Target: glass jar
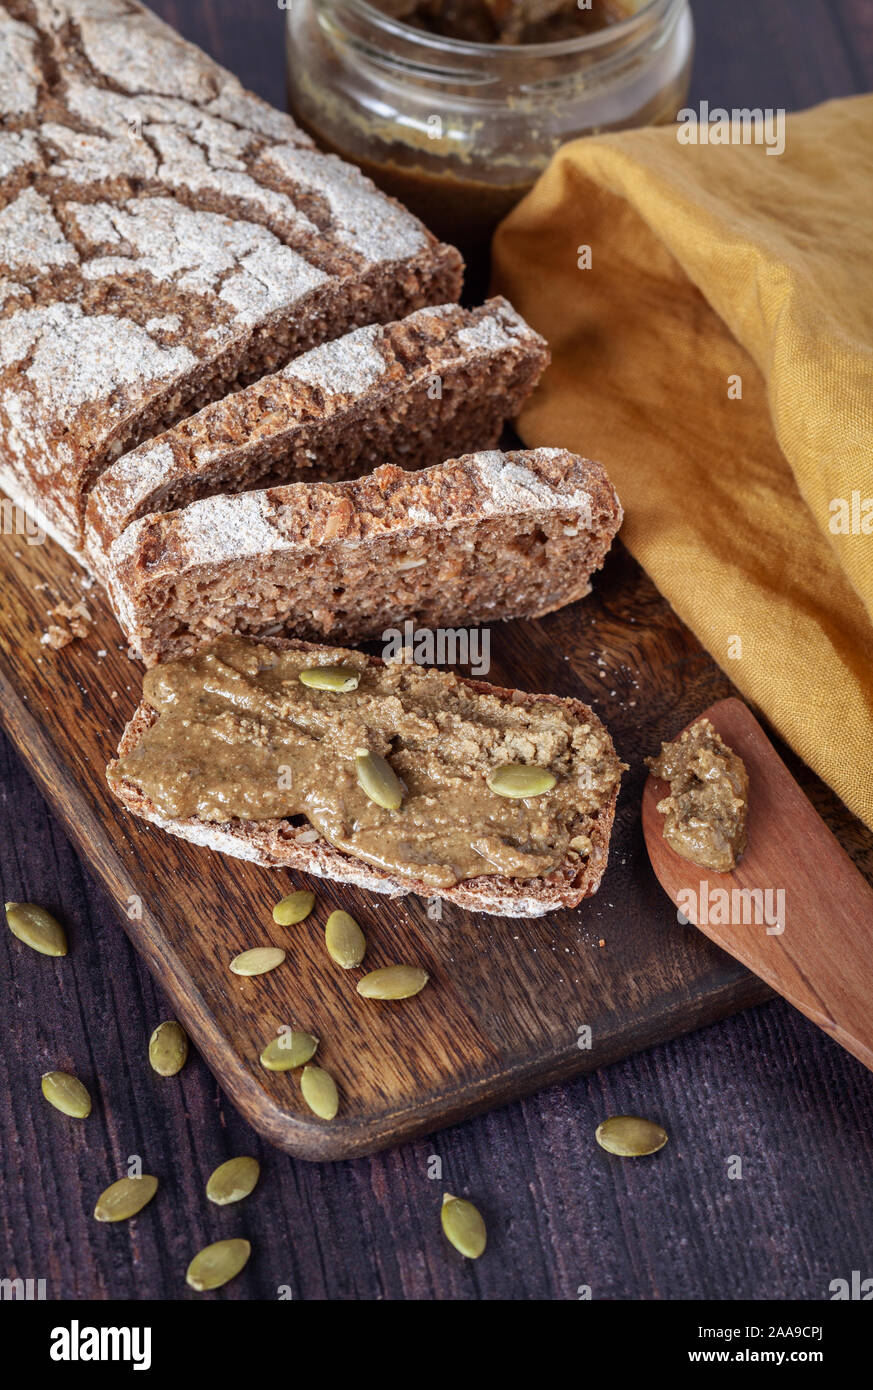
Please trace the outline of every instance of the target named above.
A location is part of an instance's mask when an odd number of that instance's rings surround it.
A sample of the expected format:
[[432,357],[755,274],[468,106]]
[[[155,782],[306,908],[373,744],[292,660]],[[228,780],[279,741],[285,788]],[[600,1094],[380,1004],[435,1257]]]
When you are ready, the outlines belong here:
[[693,27],[687,0],[621,0],[628,17],[581,36],[548,43],[505,45],[466,42],[423,31],[388,16],[362,0],[287,0],[288,101],[295,118],[320,144],[360,166],[378,185],[408,205],[443,239],[459,245],[469,260],[487,248],[495,225],[531,186],[561,144],[582,134],[672,121],[686,98],[693,43]]

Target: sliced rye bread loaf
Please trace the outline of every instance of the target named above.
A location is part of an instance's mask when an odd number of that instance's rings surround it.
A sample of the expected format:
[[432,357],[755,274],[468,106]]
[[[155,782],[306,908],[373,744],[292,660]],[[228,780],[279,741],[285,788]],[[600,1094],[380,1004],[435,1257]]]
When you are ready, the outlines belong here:
[[319,151],[290,118],[244,90],[231,75],[132,0],[5,0],[0,9],[0,482],[20,504],[35,509],[50,532],[74,553],[80,549],[86,494],[101,471],[121,454],[233,388],[358,325],[396,320],[417,307],[457,299],[463,274],[459,252],[441,244],[402,206],[382,193],[354,167]]
[[91,490],[86,513],[86,556],[98,575],[104,568],[108,548],[128,525],[147,514],[174,510],[198,498],[311,478],[334,481],[359,475],[385,462],[418,469],[473,450],[487,450],[497,445],[504,420],[515,415],[549,362],[547,345],[503,298],[496,298],[473,310],[452,304],[421,309],[395,324],[366,326],[303,354],[282,369],[215,403],[120,458],[103,472]]
[[[292,870],[355,885],[366,890],[397,896],[413,893],[426,898],[438,897],[466,909],[509,917],[539,917],[553,910],[573,908],[596,892],[606,867],[622,764],[618,764],[615,786],[603,807],[580,822],[580,830],[591,843],[587,854],[570,851],[564,863],[544,877],[524,881],[493,874],[469,879],[438,891],[414,879],[396,876],[348,854],[329,843],[302,817],[284,820],[208,822],[192,818],[167,819],[133,782],[118,777],[114,759],[106,770],[111,789],[129,812],[186,841],[267,867]],[[479,694],[501,697],[517,707],[561,706],[573,720],[606,732],[595,712],[576,699],[510,690],[477,680],[463,680],[463,684]],[[137,747],[144,733],[161,716],[150,706],[142,702],[124,731],[118,750],[119,759]],[[291,648],[341,662],[343,651],[284,638],[258,639],[279,650]],[[379,658],[369,657],[371,664],[383,665]]]
[[353,643],[375,637],[405,618],[427,628],[474,625],[497,619],[545,614],[590,592],[590,574],[601,566],[622,518],[622,507],[602,466],[555,448],[505,453],[494,451],[470,455],[413,473],[388,465],[361,479],[338,483],[300,483],[263,491],[207,498],[174,512],[147,516],[128,527],[111,548],[104,578],[113,606],[133,652],[148,664],[185,654],[224,633],[275,633]]

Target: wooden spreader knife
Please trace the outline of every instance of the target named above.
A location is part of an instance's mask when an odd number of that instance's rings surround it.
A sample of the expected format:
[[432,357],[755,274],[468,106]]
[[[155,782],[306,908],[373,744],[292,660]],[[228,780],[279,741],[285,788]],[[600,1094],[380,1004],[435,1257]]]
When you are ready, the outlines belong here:
[[873,1071],[873,891],[809,802],[747,707],[736,698],[719,701],[697,718],[707,717],[723,739],[742,759],[749,775],[748,846],[732,873],[718,874],[682,859],[663,838],[664,817],[655,807],[670,791],[667,782],[650,775],[644,788],[642,810],[644,836],[655,875],[678,909],[714,942],[740,961]]

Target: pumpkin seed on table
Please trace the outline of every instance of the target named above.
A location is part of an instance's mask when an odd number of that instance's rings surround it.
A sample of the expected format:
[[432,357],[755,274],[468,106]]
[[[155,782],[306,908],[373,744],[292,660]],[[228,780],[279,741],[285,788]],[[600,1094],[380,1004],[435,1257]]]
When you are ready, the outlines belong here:
[[315,903],[315,893],[307,890],[299,890],[288,895],[275,905],[272,915],[274,922],[281,926],[287,926],[294,925],[304,920],[311,912]]
[[370,801],[387,810],[398,810],[403,800],[403,789],[399,779],[385,758],[380,755],[364,749],[357,749],[355,757],[358,783]]
[[218,1241],[205,1247],[191,1260],[186,1273],[186,1283],[197,1291],[209,1291],[221,1287],[240,1273],[249,1259],[251,1248],[249,1241],[235,1238]]
[[175,1020],[167,1020],[159,1025],[151,1035],[148,1052],[150,1065],[157,1074],[163,1077],[175,1076],[183,1067],[188,1055],[188,1037],[181,1025]]
[[14,936],[35,951],[48,956],[61,957],[67,955],[68,947],[65,930],[52,914],[38,904],[9,902],[5,904],[7,923]]
[[334,1119],[338,1110],[339,1102],[337,1087],[331,1075],[322,1068],[312,1065],[306,1065],[301,1076],[301,1088],[304,1099],[312,1112],[320,1118],[330,1121]]
[[668,1135],[662,1127],[654,1122],[635,1116],[621,1115],[610,1117],[599,1125],[595,1134],[596,1142],[609,1153],[624,1157],[646,1156],[658,1152],[668,1141]]
[[524,764],[505,764],[492,770],[486,779],[488,787],[497,794],[508,798],[521,799],[546,793],[556,785],[557,778],[545,768]]
[[85,1118],[91,1113],[92,1103],[88,1090],[80,1080],[73,1075],[60,1071],[50,1071],[42,1075],[41,1086],[43,1096],[56,1109],[73,1118]]
[[441,1222],[444,1233],[452,1245],[466,1258],[475,1259],[482,1255],[486,1247],[487,1233],[484,1221],[479,1211],[471,1202],[446,1193],[443,1197],[441,1212]]
[[105,1189],[98,1199],[94,1211],[94,1218],[101,1222],[115,1222],[128,1219],[138,1214],[151,1200],[157,1191],[158,1179],[148,1174],[138,1177],[125,1177],[115,1182]]
[[328,953],[333,961],[345,969],[351,969],[360,965],[365,956],[367,944],[365,935],[356,921],[351,915],[341,910],[331,912],[325,927],[325,940]]
[[304,1031],[293,1031],[289,1030],[271,1040],[260,1054],[260,1062],[265,1069],[272,1071],[284,1071],[303,1066],[314,1055],[319,1043],[319,1039]]
[[260,947],[250,949],[239,954],[232,959],[229,967],[231,972],[240,976],[251,977],[266,973],[276,968],[284,962],[286,953],[283,949],[276,947]]
[[225,1205],[239,1201],[251,1194],[258,1182],[260,1170],[258,1161],[252,1157],[242,1156],[228,1160],[216,1168],[208,1180],[206,1187],[207,1198],[215,1204]]
[[299,674],[300,682],[310,688],[327,690],[337,693],[347,693],[357,688],[360,680],[360,672],[354,668],[337,665],[326,665],[302,670]]
[[357,991],[362,997],[385,1000],[397,1000],[414,996],[422,990],[430,977],[421,967],[405,965],[393,965],[375,970],[364,976],[357,984]]

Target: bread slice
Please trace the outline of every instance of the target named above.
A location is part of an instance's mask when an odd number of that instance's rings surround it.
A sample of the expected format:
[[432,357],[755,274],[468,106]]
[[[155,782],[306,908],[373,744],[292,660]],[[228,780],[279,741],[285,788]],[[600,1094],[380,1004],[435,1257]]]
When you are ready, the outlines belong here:
[[475,449],[490,449],[497,444],[504,421],[517,413],[548,363],[547,345],[501,297],[472,310],[452,304],[422,309],[389,326],[365,326],[294,359],[288,366],[213,404],[120,458],[100,475],[89,496],[86,517],[86,555],[98,574],[104,569],[107,550],[127,525],[150,513],[170,511],[205,496],[309,479],[338,480],[359,475],[385,462],[418,469]]
[[151,515],[131,524],[111,547],[105,577],[111,601],[133,652],[149,664],[186,653],[224,633],[275,634],[353,642],[375,637],[407,618],[428,629],[475,624],[517,616],[540,616],[588,594],[590,574],[601,566],[622,518],[621,505],[602,466],[562,450],[478,453],[412,473],[387,465],[365,478],[339,483],[300,483],[263,491],[207,498],[174,512]]
[[437,242],[416,218],[380,191],[353,166],[319,151],[292,120],[244,90],[236,79],[133,0],[55,0],[0,9],[0,146],[0,484],[39,509],[52,533],[74,552],[80,550],[87,492],[102,470],[123,453],[214,399],[357,325],[395,320],[417,307],[457,299],[463,270],[460,253]]
[[[621,764],[616,763],[616,784],[602,807],[595,814],[580,818],[578,833],[591,843],[587,853],[570,851],[564,863],[545,877],[523,881],[490,874],[470,879],[438,892],[418,881],[395,876],[343,852],[326,841],[305,819],[212,823],[191,818],[167,820],[133,782],[118,778],[115,759],[107,767],[107,778],[114,793],[129,812],[186,841],[267,867],[288,869],[351,884],[372,891],[399,897],[410,893],[429,898],[438,897],[470,910],[510,917],[537,917],[554,910],[574,907],[597,891],[607,863],[610,837],[614,818]],[[477,694],[494,696],[532,710],[559,705],[574,721],[606,733],[596,714],[579,700],[506,689],[482,681],[466,680],[462,683]],[[143,702],[125,729],[118,750],[119,758],[136,748],[145,731],[160,717],[155,710]],[[290,648],[312,653],[316,661],[342,661],[349,653],[294,640],[267,638],[264,644],[280,649]],[[378,658],[370,657],[370,664],[384,665]]]

